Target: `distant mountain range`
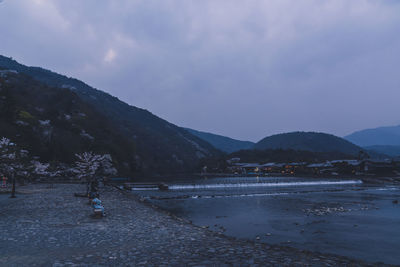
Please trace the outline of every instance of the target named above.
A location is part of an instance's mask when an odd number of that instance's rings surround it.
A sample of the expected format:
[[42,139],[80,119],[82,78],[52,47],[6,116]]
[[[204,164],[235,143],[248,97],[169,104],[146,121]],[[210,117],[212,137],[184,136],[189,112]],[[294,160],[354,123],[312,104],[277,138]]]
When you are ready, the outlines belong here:
[[187,128],[184,129],[186,130],[192,134],[206,141],[212,145],[216,148],[222,151],[227,153],[231,153],[237,151],[247,149],[252,149],[255,143],[248,141],[242,141],[223,136],[210,133],[206,132],[199,131]]
[[380,128],[369,129],[358,131],[344,137],[347,140],[355,144],[363,147],[368,146],[374,146],[378,145],[383,146],[400,146],[400,124],[399,126],[379,127]]
[[[39,121],[48,121],[57,128],[56,124],[64,125],[67,129],[68,134],[61,131],[58,135],[58,142],[50,145],[49,150],[57,150],[61,143],[68,144],[73,138],[76,144],[86,143],[88,136],[93,137],[92,146],[76,145],[76,151],[68,150],[60,150],[67,154],[65,158],[72,157],[74,153],[80,152],[84,149],[91,148],[96,151],[110,150],[115,158],[125,159],[119,166],[125,166],[129,173],[147,173],[158,174],[191,171],[198,167],[200,161],[204,158],[218,155],[220,152],[207,142],[193,135],[187,131],[156,116],[146,110],[129,105],[106,93],[91,87],[81,81],[58,74],[42,68],[25,66],[8,57],[0,56],[0,69],[13,70],[17,71],[7,86],[11,100],[14,96],[17,101],[13,107],[7,107],[9,100],[5,101],[0,108],[7,110],[8,114],[4,113],[0,136],[6,136],[13,140],[18,139],[24,139],[24,145],[29,143],[34,152],[38,152],[39,148],[34,149],[37,139],[30,137]],[[75,115],[80,113],[88,115],[85,123],[77,124]],[[28,122],[18,119],[21,114],[28,116],[32,122]],[[23,125],[18,124],[18,120],[29,124],[30,130],[24,130]],[[129,156],[123,156],[118,150],[129,151]],[[29,92],[29,87],[35,87],[35,91]],[[26,94],[26,98],[18,97],[18,95]],[[7,83],[8,78],[4,78],[3,84]],[[121,145],[113,147],[120,140]],[[70,119],[60,120],[63,116]],[[20,88],[14,92],[12,88]],[[43,109],[43,113],[38,112]],[[54,111],[54,115],[49,111]],[[103,145],[108,142],[108,146]],[[47,153],[38,153],[44,155]]]
[[363,148],[367,150],[368,151],[372,151],[378,153],[387,155],[391,157],[399,157],[400,155],[400,146],[379,145],[374,145],[376,146],[367,146]]
[[[320,153],[330,153],[330,156],[345,156],[345,155],[353,157],[358,155],[364,149],[342,138],[330,134],[310,132],[295,132],[272,135],[265,138],[256,143],[236,140],[228,137],[198,131],[190,129],[186,129],[191,133],[199,137],[213,145],[215,147],[227,153],[232,153],[236,155],[241,154],[246,156],[246,158],[252,158],[249,154],[253,153],[266,157],[267,154],[258,152],[259,151],[263,151],[282,150],[315,152],[318,157],[323,158]],[[300,155],[306,155],[310,157],[315,154],[300,153]],[[248,152],[236,153],[240,150],[248,150]],[[284,153],[280,153],[283,157]]]
[[365,151],[372,158],[376,158],[381,159],[387,157],[381,153],[373,151],[368,151],[342,138],[330,134],[311,132],[292,132],[269,136],[261,140],[254,145],[253,149],[237,151],[229,155],[233,158],[240,158],[242,162],[257,162],[261,163],[270,162],[320,162],[328,160],[343,159],[357,159],[361,156],[366,156]]
[[343,138],[366,149],[369,151],[373,151],[395,157],[400,155],[400,125],[398,126],[379,127],[372,129],[368,129],[355,132]]
[[278,134],[267,137],[256,143],[248,141],[242,141],[223,136],[191,129],[184,128],[192,134],[206,141],[218,149],[227,153],[232,153],[241,150],[278,150],[276,149],[285,150],[292,150],[316,152],[337,152],[349,155],[356,155],[364,149],[342,138],[330,134],[311,132],[295,132]]

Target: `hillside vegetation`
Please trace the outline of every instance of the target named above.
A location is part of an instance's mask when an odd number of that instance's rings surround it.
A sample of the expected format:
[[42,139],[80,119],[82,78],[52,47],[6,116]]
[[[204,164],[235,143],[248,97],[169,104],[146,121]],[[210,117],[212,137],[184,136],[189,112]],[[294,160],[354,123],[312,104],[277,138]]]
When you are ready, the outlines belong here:
[[[127,142],[125,150],[131,151],[127,158],[131,163],[124,162],[125,169],[137,174],[155,174],[172,173],[192,171],[197,168],[201,159],[218,155],[220,152],[203,140],[191,134],[185,130],[154,115],[146,110],[131,106],[108,94],[99,90],[95,89],[76,79],[70,78],[41,68],[25,66],[9,58],[0,56],[0,68],[15,70],[32,78],[27,78],[18,85],[23,90],[28,90],[35,79],[38,83],[34,86],[42,87],[36,93],[38,108],[44,108],[39,105],[54,105],[54,110],[62,107],[63,102],[65,106],[72,105],[74,100],[88,113],[92,112],[93,118],[84,123],[94,123],[93,128],[97,129],[98,134],[104,136],[104,141],[111,145],[121,142]],[[10,123],[0,131],[15,134],[8,137],[13,140],[17,133],[15,124],[12,128]],[[54,89],[59,94],[66,94],[66,98],[54,96],[54,99],[45,96],[44,91],[49,92]],[[17,110],[28,110],[29,101],[22,102],[22,97]],[[71,142],[68,138],[64,140],[61,135],[55,144]],[[34,117],[39,115],[31,110],[29,114]],[[106,149],[103,144],[97,143],[98,138],[95,138],[97,145]],[[22,75],[17,75],[14,79],[22,79]],[[74,150],[75,146],[71,145],[70,151]],[[112,140],[112,135],[119,137]],[[17,86],[15,80],[13,85]],[[31,140],[33,146],[34,140]],[[95,124],[99,120],[99,124]]]
[[0,77],[0,136],[7,137],[42,160],[48,162],[61,162],[70,164],[74,162],[76,153],[92,150],[104,154],[108,153],[112,155],[117,166],[121,173],[131,173],[135,168],[135,145],[133,141],[113,130],[113,126],[107,119],[81,100],[76,94],[67,89],[53,88],[36,81],[25,75],[9,73],[5,76],[3,71],[3,77]]
[[330,134],[311,132],[292,132],[288,133],[273,135],[265,138],[255,144],[254,148],[257,150],[272,150],[276,149],[289,150],[287,149],[294,150],[316,152],[337,152],[349,155],[357,155],[363,149],[359,147],[344,139]]

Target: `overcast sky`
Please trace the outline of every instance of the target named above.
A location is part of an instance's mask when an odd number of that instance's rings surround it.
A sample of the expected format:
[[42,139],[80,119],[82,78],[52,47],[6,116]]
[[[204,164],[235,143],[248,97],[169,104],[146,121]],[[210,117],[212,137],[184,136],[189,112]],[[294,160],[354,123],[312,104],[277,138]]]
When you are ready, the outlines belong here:
[[400,1],[332,0],[248,0],[199,0],[195,1],[151,0],[53,0],[0,0],[0,54],[12,57],[23,64],[43,67],[79,79],[128,103],[145,109],[177,125],[225,135],[235,138],[256,141],[270,134],[298,130],[327,132],[342,136],[357,130],[379,126],[400,124]]

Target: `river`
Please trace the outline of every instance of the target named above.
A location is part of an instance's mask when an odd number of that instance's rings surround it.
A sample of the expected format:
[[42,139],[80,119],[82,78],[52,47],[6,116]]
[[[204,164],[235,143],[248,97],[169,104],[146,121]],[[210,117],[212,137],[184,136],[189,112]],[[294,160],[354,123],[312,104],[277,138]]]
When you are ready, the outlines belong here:
[[256,240],[272,244],[277,244],[326,253],[332,253],[373,262],[382,262],[392,264],[400,264],[400,205],[395,202],[400,199],[400,187],[364,184],[361,180],[337,179],[323,179],[275,177],[233,177],[231,178],[213,178],[183,182],[170,182],[168,191],[150,190],[137,190],[133,193],[138,194],[159,207],[191,221],[195,224],[235,237]]

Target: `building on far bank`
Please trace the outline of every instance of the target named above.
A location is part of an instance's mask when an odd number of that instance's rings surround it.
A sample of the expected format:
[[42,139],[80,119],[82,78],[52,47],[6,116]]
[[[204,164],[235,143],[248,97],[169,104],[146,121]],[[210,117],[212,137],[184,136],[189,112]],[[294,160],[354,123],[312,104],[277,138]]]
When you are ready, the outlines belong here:
[[400,160],[373,160],[369,159],[357,160],[335,160],[317,163],[296,162],[288,163],[278,163],[270,162],[262,164],[256,163],[248,163],[232,162],[228,169],[233,173],[247,175],[325,175],[363,175],[367,174],[384,175],[400,175]]

